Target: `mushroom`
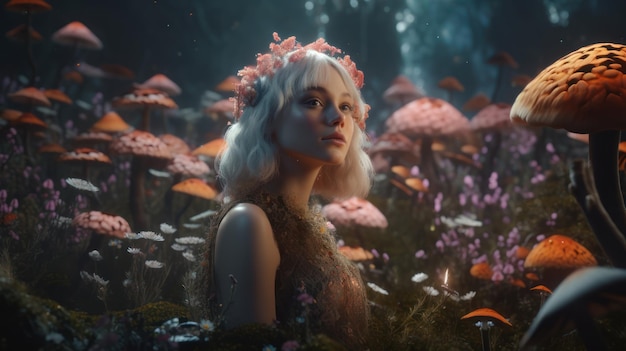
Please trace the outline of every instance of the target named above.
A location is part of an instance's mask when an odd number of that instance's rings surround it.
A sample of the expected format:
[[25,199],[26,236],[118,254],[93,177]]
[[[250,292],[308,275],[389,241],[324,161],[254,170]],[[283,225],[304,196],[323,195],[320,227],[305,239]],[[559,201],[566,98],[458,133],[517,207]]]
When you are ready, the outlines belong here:
[[541,343],[556,332],[563,332],[576,328],[587,350],[607,350],[593,319],[600,317],[611,311],[624,309],[626,302],[626,270],[622,269],[605,267],[588,267],[577,270],[569,276],[556,288],[537,314],[532,323],[520,342],[520,350],[531,349],[531,346]]
[[[621,129],[626,128],[626,88],[624,84],[626,65],[626,46],[612,43],[597,43],[579,49],[559,59],[539,73],[524,89],[517,97],[512,107],[510,116],[513,123],[565,129],[577,133],[589,133],[589,153],[588,157],[593,179],[585,185],[577,199],[584,211],[598,239],[615,265],[626,268],[626,211],[620,184],[617,158]],[[610,235],[594,228],[607,224],[595,223],[597,217],[590,215],[588,196],[597,193],[596,206],[604,208],[610,218],[622,235]],[[571,188],[575,193],[577,185],[583,186],[583,184],[572,184]]]
[[506,103],[496,103],[488,105],[482,109],[471,119],[469,123],[472,130],[485,136],[488,134],[492,137],[489,143],[485,137],[483,139],[488,147],[483,164],[483,170],[481,186],[483,193],[487,190],[490,173],[494,170],[494,165],[496,157],[499,153],[502,141],[502,135],[504,131],[510,130],[513,126],[509,118],[511,105]]
[[187,154],[191,152],[190,148],[184,140],[172,134],[162,134],[157,137],[165,143],[168,148],[173,155],[183,154]]
[[82,147],[60,154],[57,160],[62,163],[71,164],[81,167],[81,178],[90,181],[90,167],[95,167],[112,166],[112,161],[108,156],[102,152],[91,148]]
[[[325,205],[322,209],[323,214],[332,224],[336,226],[370,228],[378,228],[383,229],[388,226],[387,220],[383,213],[375,206],[365,199],[357,197],[352,197],[342,201],[335,201]],[[363,242],[360,232],[358,230],[356,234],[359,241]]]
[[198,147],[192,151],[192,155],[198,156],[205,159],[205,161],[211,161],[215,159],[221,151],[222,152],[226,147],[226,144],[224,139],[220,137],[212,140]]
[[497,71],[495,80],[496,84],[490,101],[496,101],[497,95],[501,84],[502,76],[503,71],[506,66],[510,67],[514,69],[518,68],[518,64],[510,54],[503,51],[501,51],[494,54],[488,58],[487,63],[491,65],[497,65]]
[[9,99],[15,103],[27,105],[29,110],[35,106],[51,106],[51,102],[49,100],[42,91],[32,86],[28,86],[30,87],[23,88],[8,95]]
[[150,78],[144,82],[140,84],[135,84],[135,88],[146,89],[156,89],[162,91],[166,93],[170,96],[175,96],[180,95],[182,91],[180,87],[174,82],[164,74],[159,73],[154,75]]
[[75,58],[76,52],[78,49],[82,48],[94,50],[99,50],[103,48],[102,42],[100,40],[90,29],[81,22],[77,21],[72,21],[55,32],[52,36],[52,41],[58,44],[71,46],[75,52],[74,53],[73,58]]
[[34,84],[37,73],[35,62],[33,57],[31,43],[32,45],[32,14],[36,13],[45,12],[51,10],[52,6],[43,0],[11,0],[5,4],[5,9],[9,11],[23,13],[26,15],[25,28],[29,28],[29,35],[25,35],[25,45],[29,64],[31,68],[31,75],[29,81],[30,85]]
[[157,163],[157,166],[164,166],[173,157],[165,143],[150,133],[138,130],[133,131],[119,136],[115,138],[110,145],[110,149],[114,154],[123,155],[132,155],[131,170],[130,199],[131,212],[134,218],[134,226],[143,230],[147,229],[148,224],[148,220],[145,213],[145,174],[148,168],[149,162]]
[[122,133],[129,132],[132,128],[129,124],[124,121],[120,115],[113,111],[107,113],[103,116],[96,122],[91,126],[90,130],[94,132],[117,133]]
[[487,351],[491,350],[489,334],[491,327],[497,323],[501,325],[512,326],[510,322],[500,314],[491,308],[479,308],[461,317],[461,320],[468,320],[475,323],[475,324],[479,329],[481,334],[482,348],[483,351]]
[[537,291],[539,294],[541,298],[540,302],[540,306],[544,306],[543,305],[546,299],[546,297],[552,294],[552,290],[547,287],[544,285],[538,285],[531,288],[529,289],[532,291]]
[[188,199],[175,216],[175,223],[179,223],[180,219],[182,216],[190,206],[194,197],[202,198],[208,200],[215,200],[219,194],[216,188],[199,178],[189,178],[173,185],[171,189],[172,191],[189,195]]
[[409,78],[403,75],[399,75],[392,81],[390,86],[384,91],[383,96],[384,101],[395,107],[400,107],[413,100],[424,97],[424,93],[417,88]]
[[33,137],[37,132],[45,130],[48,128],[48,125],[42,120],[33,114],[28,112],[24,112],[17,119],[13,120],[10,124],[20,131],[23,138],[23,141],[26,152],[26,154],[29,158],[32,157],[32,142]]
[[150,111],[152,108],[163,109],[173,109],[178,107],[176,103],[165,92],[155,89],[143,88],[137,88],[122,96],[114,98],[112,104],[114,108],[139,108],[143,110],[140,129],[144,131],[150,131]]
[[465,111],[471,112],[475,112],[480,110],[490,104],[491,100],[486,95],[482,93],[478,93],[468,100],[465,103],[461,108]]
[[424,173],[431,182],[431,187],[437,180],[438,176],[438,172],[431,146],[435,138],[456,136],[470,131],[468,119],[459,111],[453,106],[444,100],[433,98],[420,98],[409,103],[394,112],[385,122],[386,132],[397,132],[402,133],[410,138],[421,138],[420,157],[420,163]]
[[227,77],[217,85],[216,84],[215,90],[219,92],[224,92],[233,93],[236,87],[240,82],[239,78],[231,75]]
[[399,164],[407,164],[412,165],[418,163],[419,159],[416,150],[416,144],[409,138],[403,134],[398,132],[386,132],[378,137],[367,151],[371,158],[375,158],[378,154],[386,160],[387,168],[376,170],[379,172],[389,170],[389,166],[393,166]]
[[441,79],[438,83],[438,87],[446,91],[447,93],[447,102],[452,103],[453,92],[464,92],[464,86],[459,82],[457,78],[450,76]]
[[533,247],[527,256],[524,262],[524,267],[543,270],[542,279],[548,287],[554,289],[565,277],[578,268],[597,265],[597,261],[593,255],[583,246],[569,237],[559,234],[555,234],[546,238]]
[[478,279],[491,281],[493,275],[493,271],[489,263],[485,262],[481,262],[473,265],[470,269],[470,275]]

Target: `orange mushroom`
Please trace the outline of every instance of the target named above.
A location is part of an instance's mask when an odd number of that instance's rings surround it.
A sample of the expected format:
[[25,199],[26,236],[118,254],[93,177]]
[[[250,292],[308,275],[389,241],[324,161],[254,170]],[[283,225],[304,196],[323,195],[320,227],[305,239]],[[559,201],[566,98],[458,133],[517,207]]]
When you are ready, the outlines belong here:
[[[626,264],[626,213],[620,183],[618,165],[618,148],[621,130],[626,129],[626,87],[623,82],[626,77],[624,73],[626,58],[626,45],[612,43],[598,43],[583,47],[568,54],[547,67],[530,82],[517,97],[511,109],[510,118],[516,124],[562,128],[574,133],[589,133],[589,164],[593,177],[585,176],[584,167],[580,165],[572,169],[572,180],[571,189],[586,215],[599,241],[614,265],[624,268]],[[577,178],[589,178],[588,182]],[[618,232],[611,229],[614,224]]]
[[504,317],[501,314],[490,308],[479,308],[461,317],[461,320],[467,320],[475,323],[479,327],[481,335],[482,347],[482,351],[488,351],[491,349],[489,337],[489,332],[492,326],[496,324],[512,327],[512,324]]
[[487,280],[491,280],[493,275],[493,271],[490,265],[486,262],[481,262],[473,265],[470,269],[470,275],[478,279]]
[[597,261],[593,255],[583,246],[571,238],[560,234],[555,234],[546,238],[532,248],[524,262],[524,267],[536,269],[543,271],[543,279],[548,287],[555,287],[569,274],[578,268],[597,265]]
[[120,115],[113,111],[111,111],[102,116],[97,122],[93,124],[90,130],[96,132],[114,133],[127,132],[133,128],[129,124],[124,121]]

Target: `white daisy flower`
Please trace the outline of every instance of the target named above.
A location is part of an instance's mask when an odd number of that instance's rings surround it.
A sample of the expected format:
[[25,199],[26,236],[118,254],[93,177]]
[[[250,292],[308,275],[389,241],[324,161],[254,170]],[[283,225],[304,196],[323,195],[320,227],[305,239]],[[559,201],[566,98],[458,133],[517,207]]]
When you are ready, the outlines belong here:
[[85,180],[77,178],[66,178],[65,180],[67,184],[77,189],[86,191],[91,192],[98,192],[99,188],[87,180]]
[[134,233],[125,233],[124,236],[127,239],[132,240],[136,240],[141,238],[138,234]]
[[178,230],[172,226],[171,225],[166,223],[162,223],[161,225],[160,223],[160,230],[165,234],[173,234]]
[[428,279],[428,275],[424,273],[416,273],[411,279],[412,281],[416,283],[420,283]]
[[191,217],[190,220],[192,221],[196,221],[210,216],[216,213],[216,211],[214,210],[207,210]]
[[152,231],[142,231],[138,233],[138,235],[139,237],[147,240],[158,241],[164,241],[164,237]]
[[201,244],[205,242],[205,239],[198,237],[190,236],[188,237],[183,237],[177,238],[175,239],[176,243],[184,245],[190,245]]
[[109,281],[104,279],[98,275],[94,273],[93,275],[93,279],[98,285],[103,286],[107,286],[109,282]]
[[437,296],[439,295],[439,291],[434,288],[435,287],[430,286],[426,286],[422,288],[428,295],[433,296]]
[[152,175],[156,177],[163,178],[168,178],[171,176],[170,173],[153,169],[149,169],[148,172]]
[[177,243],[175,243],[171,245],[171,248],[175,251],[184,251],[188,249],[188,246],[179,244]]
[[467,293],[461,296],[460,295],[460,299],[464,301],[468,301],[474,298],[476,294],[476,292],[475,291],[471,291]]
[[163,267],[164,265],[164,263],[154,260],[146,260],[145,263],[146,266],[150,268],[159,269]]
[[142,252],[141,249],[133,247],[128,247],[127,250],[127,252],[133,255],[136,255],[141,253]]
[[191,262],[195,262],[196,261],[196,257],[194,256],[192,252],[188,251],[186,251],[182,253],[182,256],[186,259]]
[[378,293],[385,295],[389,295],[389,292],[375,284],[370,282],[368,282],[367,285],[373,290]]
[[94,250],[88,253],[89,256],[93,261],[98,262],[103,260],[103,258],[99,252],[100,251]]

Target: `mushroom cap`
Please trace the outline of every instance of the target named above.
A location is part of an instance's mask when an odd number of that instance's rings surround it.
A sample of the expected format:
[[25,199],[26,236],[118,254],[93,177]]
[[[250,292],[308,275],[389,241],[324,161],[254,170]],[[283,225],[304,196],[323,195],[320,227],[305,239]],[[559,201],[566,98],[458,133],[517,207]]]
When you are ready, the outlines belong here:
[[90,211],[81,213],[74,217],[73,222],[74,225],[80,227],[93,230],[99,234],[110,236],[117,238],[125,238],[126,233],[132,232],[130,226],[126,220],[122,217],[104,213],[99,211]]
[[537,314],[520,343],[520,349],[539,343],[555,333],[573,329],[575,325],[574,320],[578,318],[589,318],[600,317],[609,311],[626,308],[626,270],[622,269],[605,267],[586,267],[578,270],[571,274],[556,288]]
[[589,144],[589,134],[583,134],[579,133],[567,132],[567,136],[572,139],[575,140],[582,142],[586,144]]
[[10,123],[18,119],[23,113],[22,111],[13,109],[3,109],[1,110],[0,111],[0,119],[2,119]]
[[171,96],[175,96],[180,95],[182,91],[180,87],[174,82],[164,74],[159,73],[154,75],[150,78],[144,82],[140,84],[135,84],[135,87],[144,89],[147,88],[152,89],[156,89],[164,92]]
[[97,150],[89,148],[78,148],[71,151],[66,152],[59,155],[58,160],[60,162],[79,164],[106,165],[111,165],[112,163],[111,159],[105,154]]
[[219,192],[213,187],[205,182],[201,179],[197,178],[190,178],[173,185],[171,189],[176,192],[184,193],[190,195],[200,197],[209,200],[215,199]]
[[476,278],[484,280],[491,280],[493,275],[493,271],[490,265],[486,262],[481,262],[473,265],[470,269],[470,275]]
[[551,289],[550,289],[544,285],[538,285],[531,288],[529,289],[532,291],[537,291],[545,293],[552,294],[553,293]]
[[493,104],[489,104],[478,112],[470,121],[470,128],[475,131],[485,131],[502,130],[513,126],[510,120],[509,114],[510,116],[511,105],[506,103],[497,103]]
[[492,55],[492,56],[488,58],[487,63],[493,65],[504,66],[508,66],[512,68],[518,68],[518,64],[515,60],[509,53],[504,51],[500,51]]
[[120,97],[117,97],[112,100],[112,105],[116,108],[142,108],[146,106],[156,107],[154,108],[173,109],[178,108],[178,106],[168,95],[168,94],[160,90],[149,88],[135,88],[134,90]]
[[232,75],[227,77],[222,81],[215,87],[215,90],[219,92],[234,92],[234,91],[236,87],[240,82],[239,78],[235,76]]
[[187,176],[199,177],[210,173],[210,169],[208,165],[197,157],[192,155],[179,153],[175,155],[166,168],[167,171],[173,174],[179,174]]
[[109,146],[112,152],[116,154],[129,154],[135,156],[169,160],[173,157],[166,144],[154,135],[146,131],[134,130],[135,131],[120,135],[113,140]]
[[507,319],[500,314],[494,310],[490,308],[479,308],[461,317],[461,321],[462,320],[468,319],[472,321],[482,321],[486,320],[510,326],[512,325]]
[[86,132],[77,135],[71,139],[72,145],[83,146],[90,146],[100,144],[106,144],[110,143],[113,139],[112,135],[102,132]]
[[57,143],[48,143],[50,144],[45,144],[40,147],[37,152],[41,154],[61,154],[67,152],[67,151],[64,147]]
[[468,100],[465,103],[462,108],[465,111],[471,112],[476,111],[478,111],[489,105],[491,101],[489,97],[482,93],[478,93]]
[[405,183],[408,187],[417,192],[428,192],[428,187],[425,185],[423,180],[419,178],[415,177],[411,177],[404,180]]
[[158,136],[159,139],[165,143],[172,154],[188,154],[191,150],[190,148],[184,140],[172,134],[163,134]]
[[118,64],[102,64],[98,67],[110,78],[125,79],[134,79],[135,74],[132,70],[125,66]]
[[342,225],[347,227],[356,226],[375,228],[386,228],[388,224],[387,220],[383,213],[371,203],[365,199],[357,197],[352,197],[343,201],[335,201],[322,207],[322,214],[335,225]]
[[59,102],[70,105],[72,102],[71,98],[66,94],[62,91],[58,89],[47,89],[43,91],[43,93],[49,100],[53,100]]
[[52,106],[49,100],[42,91],[32,86],[30,87],[23,88],[15,92],[8,95],[9,99],[16,103],[37,106]]
[[192,151],[192,155],[209,157],[210,158],[215,158],[226,146],[226,141],[222,138],[217,138],[210,141],[200,146]]
[[596,266],[597,262],[594,256],[583,246],[569,237],[557,233],[546,238],[532,248],[525,260],[524,265],[525,268],[549,268],[566,269],[577,268],[587,266]]
[[452,91],[463,92],[464,90],[464,86],[459,82],[457,78],[450,76],[446,77],[445,77],[438,82],[438,87],[439,87],[445,90]]
[[91,131],[98,132],[113,133],[126,132],[133,128],[127,123],[123,119],[118,113],[112,111],[107,113],[103,116],[95,123],[94,123],[90,129]]
[[606,130],[617,130],[626,129],[626,92],[626,46],[612,43],[597,43],[579,49],[561,58],[540,72],[522,91],[517,97],[511,109],[510,117],[513,123],[536,126],[546,126],[554,128],[561,128],[578,133],[588,133]]
[[42,120],[33,114],[29,112],[24,112],[15,120],[11,122],[12,125],[29,129],[34,130],[40,130],[47,129],[48,125]]
[[424,95],[413,83],[409,78],[403,75],[399,75],[394,79],[389,87],[384,91],[383,96],[384,101],[391,103],[404,103],[423,97]]
[[73,21],[56,31],[52,36],[53,41],[59,44],[79,47],[88,49],[99,50],[103,47],[102,43],[98,37],[88,28],[81,22],[77,21]]
[[23,12],[38,13],[48,11],[52,9],[52,6],[43,0],[11,0],[5,5],[5,9],[9,11],[18,12]]
[[387,132],[379,136],[367,151],[369,155],[374,155],[378,153],[381,153],[389,156],[402,158],[407,157],[413,160],[417,160],[417,156],[415,150],[415,143],[404,134],[400,133]]
[[42,35],[31,26],[27,26],[26,24],[21,24],[6,33],[6,37],[13,40],[23,42],[29,37],[34,41],[40,41],[43,39]]
[[428,136],[432,137],[443,136],[448,136],[469,131],[469,120],[464,116],[451,104],[441,99],[425,97],[410,102],[394,112],[386,121],[386,132],[399,132],[411,137]]
[[212,120],[217,120],[221,118],[232,119],[233,117],[235,107],[233,101],[229,99],[222,99],[213,103],[204,109],[203,112],[204,114],[209,116]]
[[366,250],[359,246],[355,247],[345,245],[338,247],[338,251],[350,260],[356,262],[369,260],[374,258],[372,252]]

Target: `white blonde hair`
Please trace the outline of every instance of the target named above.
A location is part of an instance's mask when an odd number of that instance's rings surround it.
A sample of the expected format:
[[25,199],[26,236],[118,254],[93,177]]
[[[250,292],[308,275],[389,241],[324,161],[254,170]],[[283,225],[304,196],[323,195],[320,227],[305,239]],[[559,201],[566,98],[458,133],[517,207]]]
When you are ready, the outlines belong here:
[[[335,59],[325,54],[309,49],[303,58],[294,62],[289,62],[287,55],[284,66],[277,69],[273,77],[262,77],[255,82],[256,97],[252,104],[245,107],[239,121],[231,126],[225,133],[226,149],[216,160],[215,167],[227,194],[240,196],[270,180],[277,174],[279,162],[277,146],[272,138],[273,128],[279,114],[297,93],[316,86],[327,77],[328,67],[332,67],[339,73],[351,96],[355,97],[355,110],[360,112],[355,124],[363,120],[366,107],[359,91],[346,69]],[[323,166],[312,191],[328,199],[355,196],[365,197],[369,192],[373,175],[373,169],[370,158],[363,149],[367,137],[364,131],[356,127],[347,155],[341,165],[327,165]]]

